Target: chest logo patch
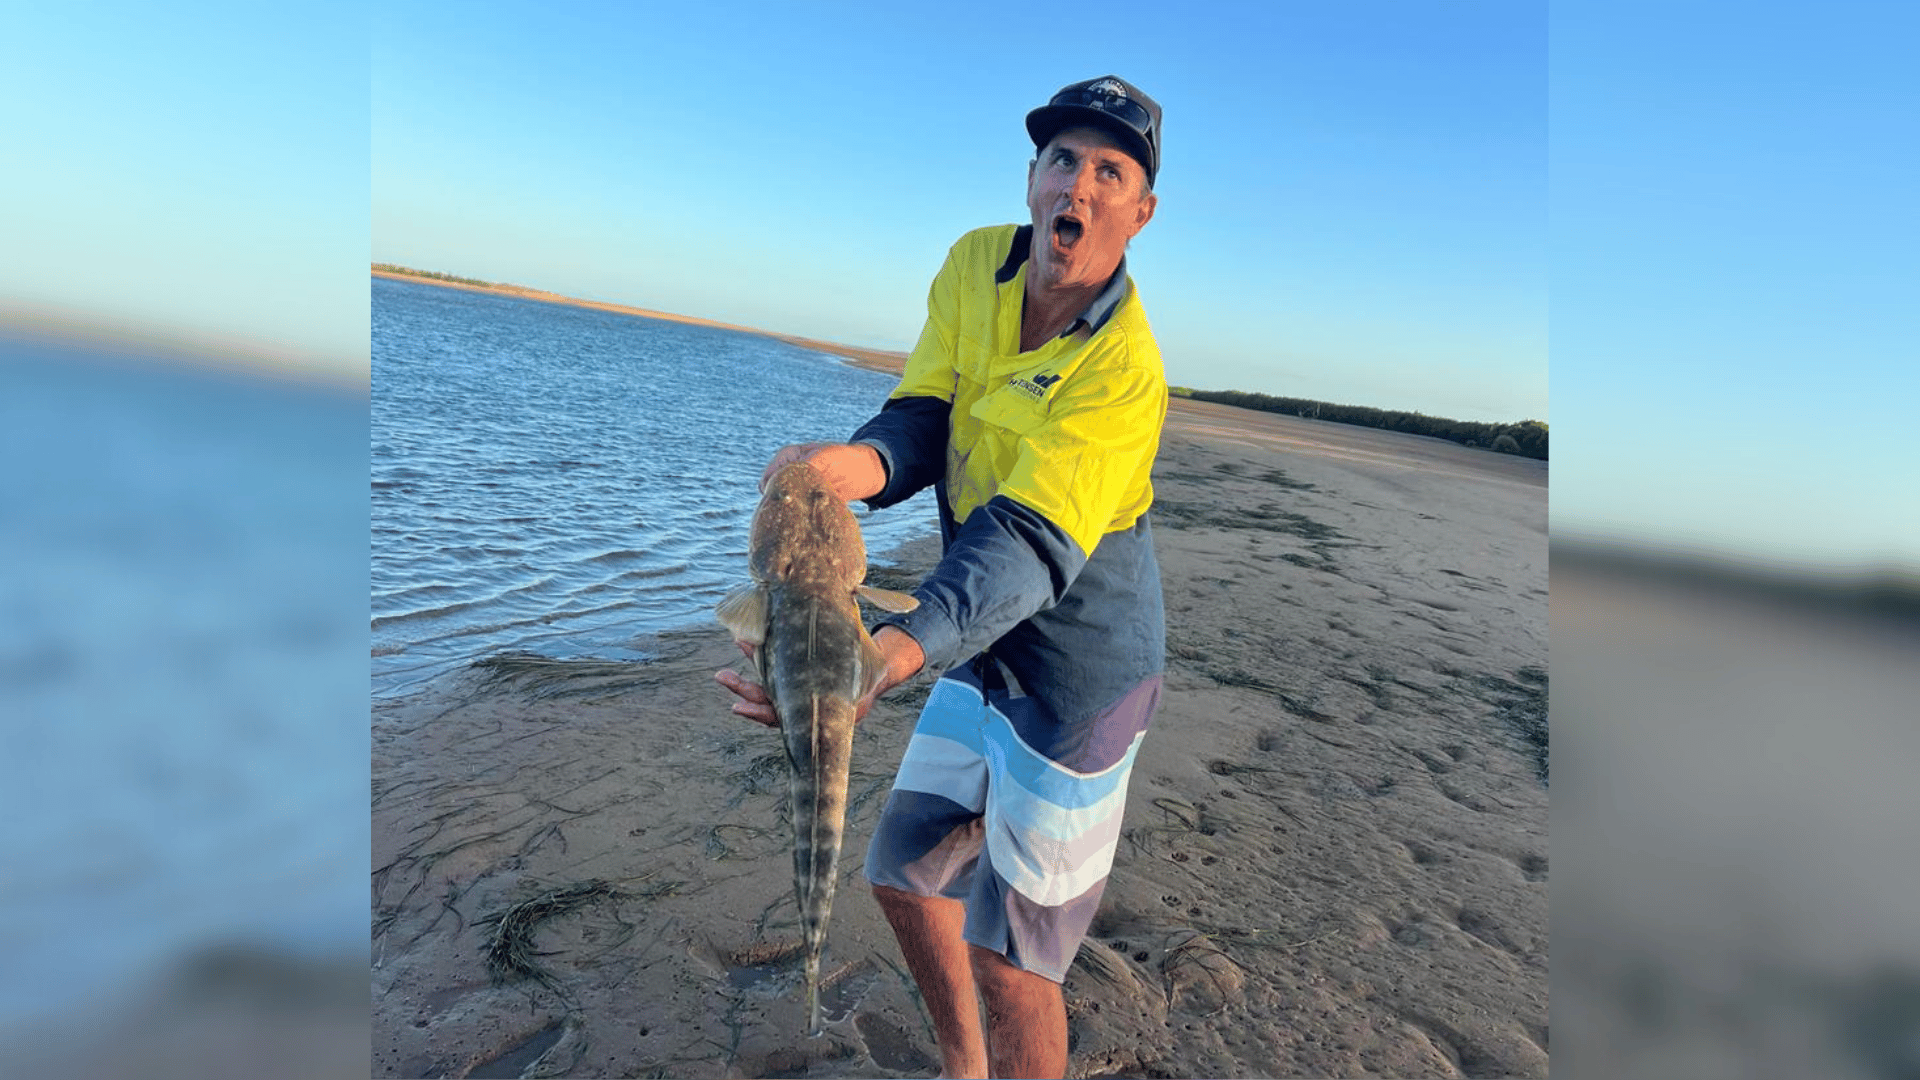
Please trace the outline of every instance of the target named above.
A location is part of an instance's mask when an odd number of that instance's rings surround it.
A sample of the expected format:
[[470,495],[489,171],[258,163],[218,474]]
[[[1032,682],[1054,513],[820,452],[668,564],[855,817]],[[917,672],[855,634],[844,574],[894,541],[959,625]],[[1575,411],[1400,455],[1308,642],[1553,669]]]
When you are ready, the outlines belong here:
[[1009,380],[1008,385],[1035,401],[1042,399],[1053,385],[1060,381],[1061,377],[1057,374],[1043,373],[1030,378],[1016,377]]

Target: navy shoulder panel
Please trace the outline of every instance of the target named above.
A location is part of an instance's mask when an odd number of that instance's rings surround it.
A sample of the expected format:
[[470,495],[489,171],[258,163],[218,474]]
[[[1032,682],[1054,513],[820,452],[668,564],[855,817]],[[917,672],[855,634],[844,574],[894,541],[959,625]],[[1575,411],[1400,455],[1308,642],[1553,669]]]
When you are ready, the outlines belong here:
[[1012,243],[1007,258],[996,272],[995,277],[996,284],[1005,284],[1013,279],[1030,255],[1033,227],[1029,224],[1019,226],[1013,235]]

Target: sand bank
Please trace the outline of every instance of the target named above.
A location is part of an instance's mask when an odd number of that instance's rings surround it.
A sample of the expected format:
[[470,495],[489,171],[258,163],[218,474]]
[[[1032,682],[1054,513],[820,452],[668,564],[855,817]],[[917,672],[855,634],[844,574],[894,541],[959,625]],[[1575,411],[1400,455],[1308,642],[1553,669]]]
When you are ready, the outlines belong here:
[[[1177,401],[1156,472],[1156,538],[1166,585],[1170,645],[1166,701],[1138,761],[1111,886],[1067,986],[1074,1076],[1539,1076],[1548,1072],[1548,855],[1544,744],[1547,648],[1546,465],[1431,439]],[[739,656],[718,626],[655,638],[646,665],[534,662],[459,673],[415,697],[374,706],[373,925],[374,1076],[514,1075],[537,1059],[539,1076],[932,1076],[935,1044],[890,934],[859,876],[860,858],[926,688],[923,677],[884,699],[858,733],[847,858],[828,948],[827,1035],[804,1038],[782,758],[775,735],[730,715],[711,673]],[[491,986],[485,964],[492,915],[548,892],[597,880],[608,885],[533,931],[551,981]],[[931,541],[890,553],[877,582],[910,585],[938,556]]]

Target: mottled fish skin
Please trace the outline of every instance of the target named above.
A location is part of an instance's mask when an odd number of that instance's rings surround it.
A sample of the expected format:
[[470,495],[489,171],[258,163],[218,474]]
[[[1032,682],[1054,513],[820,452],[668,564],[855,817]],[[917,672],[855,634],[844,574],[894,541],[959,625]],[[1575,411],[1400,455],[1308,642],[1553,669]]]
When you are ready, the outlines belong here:
[[[755,586],[738,591],[720,606],[721,619],[740,640],[754,642],[761,681],[778,715],[789,762],[795,891],[803,929],[810,1033],[820,1035],[819,974],[842,842],[857,704],[882,676],[883,659],[863,626],[855,595],[866,573],[865,549],[856,520],[818,471],[802,463],[782,468],[768,484],[752,525],[750,567]],[[891,593],[891,601],[911,606],[911,599]]]

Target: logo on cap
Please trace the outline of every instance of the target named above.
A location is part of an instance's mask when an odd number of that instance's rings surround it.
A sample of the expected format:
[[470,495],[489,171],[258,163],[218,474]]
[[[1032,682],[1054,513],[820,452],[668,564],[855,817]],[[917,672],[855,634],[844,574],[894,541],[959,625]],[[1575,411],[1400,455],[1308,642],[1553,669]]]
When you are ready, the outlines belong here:
[[1099,81],[1087,88],[1090,93],[1117,98],[1121,101],[1127,100],[1127,93],[1125,87],[1116,80],[1110,78]]

